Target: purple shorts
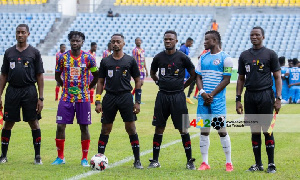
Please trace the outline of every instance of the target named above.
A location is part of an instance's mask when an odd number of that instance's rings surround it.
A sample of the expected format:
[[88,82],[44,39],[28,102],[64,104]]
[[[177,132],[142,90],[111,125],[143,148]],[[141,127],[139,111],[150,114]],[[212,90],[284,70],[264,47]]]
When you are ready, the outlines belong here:
[[143,80],[145,79],[145,72],[140,72],[140,79]]
[[91,106],[90,102],[73,102],[75,103],[70,102],[60,101],[58,107],[56,121],[56,123],[61,124],[73,124],[73,122],[75,114],[76,113],[77,122],[78,124],[87,125],[91,124]]

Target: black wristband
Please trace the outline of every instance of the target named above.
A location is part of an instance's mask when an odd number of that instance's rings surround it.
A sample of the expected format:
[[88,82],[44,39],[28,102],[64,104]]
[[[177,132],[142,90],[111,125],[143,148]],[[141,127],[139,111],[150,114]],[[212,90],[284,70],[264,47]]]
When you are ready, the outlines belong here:
[[141,98],[142,90],[140,89],[136,89],[135,92],[135,102],[140,103],[141,102]]
[[241,95],[236,95],[236,102],[239,102],[237,101],[241,102]]
[[101,104],[101,101],[97,101],[99,100],[95,101],[95,106],[98,106],[96,105]]

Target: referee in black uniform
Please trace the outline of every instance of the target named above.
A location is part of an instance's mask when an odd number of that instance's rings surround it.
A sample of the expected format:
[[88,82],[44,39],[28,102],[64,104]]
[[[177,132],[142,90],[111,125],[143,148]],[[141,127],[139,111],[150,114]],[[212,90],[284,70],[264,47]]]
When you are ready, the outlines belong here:
[[[156,126],[153,141],[153,157],[148,168],[155,168],[160,167],[160,163],[158,161],[160,147],[167,120],[170,114],[175,128],[178,129],[181,135],[187,159],[186,169],[195,170],[194,162],[195,160],[192,156],[190,136],[183,126],[183,115],[188,115],[188,108],[187,110],[185,95],[183,91],[188,86],[195,80],[195,68],[189,57],[183,53],[176,50],[175,46],[178,41],[177,38],[177,33],[174,31],[166,31],[164,34],[164,44],[166,50],[161,52],[155,56],[151,65],[151,69],[150,73],[151,77],[159,87],[159,91],[156,98],[152,125]],[[190,73],[190,77],[184,85],[185,69]],[[159,77],[155,74],[159,70]]]
[[[141,93],[141,87],[140,72],[137,64],[134,58],[124,53],[123,48],[125,44],[123,34],[114,34],[111,38],[111,42],[113,49],[113,54],[103,59],[100,64],[99,73],[99,77],[97,85],[96,98],[95,105],[96,103],[96,112],[98,113],[102,112],[101,122],[102,126],[98,144],[98,153],[104,154],[106,146],[118,109],[125,124],[125,128],[129,136],[130,141],[135,159],[134,164],[134,168],[143,169],[140,160],[140,151],[138,135],[136,131],[135,121],[137,120],[136,114],[140,113]],[[132,88],[130,82],[132,76],[135,82],[135,104],[133,104],[133,100],[131,92]],[[106,94],[101,105],[101,95],[103,91],[104,81]]]
[[[2,153],[0,159],[0,163],[7,163],[7,152],[11,134],[11,130],[16,122],[20,121],[20,108],[22,108],[23,116],[23,121],[28,122],[32,130],[33,143],[35,151],[34,164],[42,164],[40,155],[41,133],[38,119],[41,119],[41,112],[43,108],[43,93],[44,85],[43,74],[44,72],[42,59],[39,51],[27,43],[27,39],[30,34],[29,27],[25,24],[19,24],[16,29],[16,36],[17,44],[14,46],[6,50],[4,55],[0,78],[0,106],[2,109],[2,95],[7,81],[9,84],[6,90],[4,112],[4,126],[1,135],[1,143]],[[37,92],[35,83],[37,82],[39,94]]]
[[[239,72],[236,91],[236,110],[238,114],[243,114],[243,107],[241,103],[241,96],[244,86],[247,88],[244,96],[245,116],[245,124],[250,125],[252,136],[252,145],[255,158],[256,164],[250,167],[247,171],[263,171],[263,165],[261,159],[261,129],[265,137],[266,150],[268,157],[268,166],[267,173],[276,173],[276,168],[274,162],[274,153],[275,143],[273,133],[270,136],[267,131],[271,122],[274,108],[277,114],[281,107],[281,93],[282,87],[281,76],[281,72],[278,58],[275,52],[263,46],[264,34],[264,30],[260,27],[254,27],[250,34],[250,39],[253,47],[245,51],[240,55],[238,63],[238,74]],[[275,79],[276,93],[276,101],[272,87],[272,81],[271,74],[272,72]]]

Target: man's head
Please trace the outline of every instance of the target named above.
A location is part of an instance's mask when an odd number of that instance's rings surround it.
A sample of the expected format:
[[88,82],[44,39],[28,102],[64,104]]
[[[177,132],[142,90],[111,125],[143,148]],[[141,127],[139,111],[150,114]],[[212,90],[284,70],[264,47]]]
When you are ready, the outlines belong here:
[[68,38],[70,42],[72,52],[73,51],[80,50],[85,40],[85,35],[82,33],[78,31],[72,31],[68,34]]
[[63,53],[66,51],[66,45],[64,44],[60,44],[60,52]]
[[213,20],[213,23],[216,23],[216,20]]
[[293,67],[293,60],[292,59],[288,59],[288,64],[289,68]]
[[204,44],[205,50],[213,49],[213,48],[217,46],[220,47],[221,45],[221,37],[218,31],[210,30],[205,33],[205,39]]
[[112,45],[110,41],[107,45],[107,48],[110,52],[112,49]]
[[253,27],[252,31],[251,29],[250,37],[251,43],[255,46],[263,45],[262,44],[265,37],[264,36],[264,32],[263,28],[262,28],[258,26],[257,27]]
[[165,32],[164,35],[164,45],[166,50],[171,50],[175,49],[175,46],[178,41],[177,38],[177,33],[175,31],[169,30]]
[[297,58],[293,58],[292,60],[293,64],[294,67],[298,67],[298,64],[299,62]]
[[91,52],[96,52],[97,48],[97,43],[96,42],[92,42],[91,45],[91,50],[90,48]]
[[135,39],[135,43],[137,47],[140,47],[142,43],[142,41],[140,37],[138,37]]
[[193,45],[194,40],[190,37],[188,37],[185,44],[187,48],[188,47],[192,47]]
[[117,51],[117,52],[122,50],[125,44],[124,40],[124,36],[121,34],[115,34],[111,36],[111,42],[113,50],[113,51]]
[[285,57],[281,56],[283,57],[279,57],[279,60],[280,66],[284,66],[285,64]]
[[26,42],[29,35],[30,35],[29,28],[27,24],[19,24],[16,29],[16,39],[18,43],[22,43]]

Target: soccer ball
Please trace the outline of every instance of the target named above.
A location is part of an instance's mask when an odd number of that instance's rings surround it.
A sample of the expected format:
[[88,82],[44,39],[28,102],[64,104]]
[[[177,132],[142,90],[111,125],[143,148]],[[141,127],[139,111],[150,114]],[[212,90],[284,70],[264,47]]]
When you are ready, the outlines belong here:
[[103,154],[99,153],[95,155],[91,158],[90,165],[91,169],[93,170],[102,171],[106,169],[108,165],[108,158]]

